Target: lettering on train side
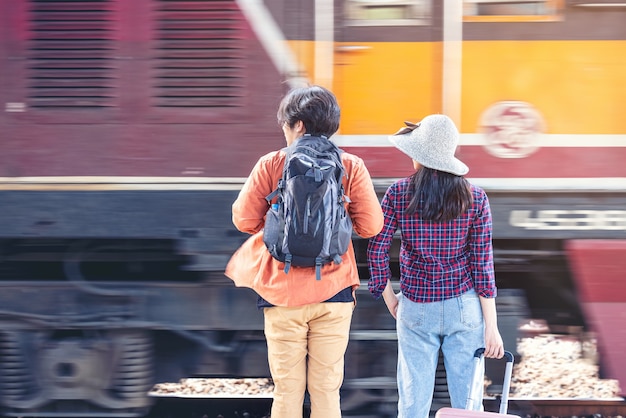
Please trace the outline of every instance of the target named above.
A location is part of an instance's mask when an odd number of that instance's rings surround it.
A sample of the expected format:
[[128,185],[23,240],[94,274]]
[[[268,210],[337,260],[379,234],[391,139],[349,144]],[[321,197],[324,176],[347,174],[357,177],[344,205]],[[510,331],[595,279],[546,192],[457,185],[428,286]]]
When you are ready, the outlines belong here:
[[626,230],[626,210],[516,210],[510,212],[509,222],[512,226],[526,229],[539,230]]

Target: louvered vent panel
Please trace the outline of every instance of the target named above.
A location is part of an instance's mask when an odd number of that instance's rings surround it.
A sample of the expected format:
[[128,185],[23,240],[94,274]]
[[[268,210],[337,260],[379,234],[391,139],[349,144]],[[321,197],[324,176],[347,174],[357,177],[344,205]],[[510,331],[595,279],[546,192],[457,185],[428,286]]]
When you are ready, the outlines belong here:
[[29,107],[69,109],[74,108],[93,108],[112,107],[114,103],[115,84],[114,75],[114,42],[112,0],[82,0],[78,1],[56,0],[31,0],[29,4],[31,17],[29,55]]
[[244,90],[244,51],[242,43],[242,19],[234,0],[230,1],[201,0],[191,1],[159,0],[157,14],[157,47],[155,64],[156,84],[154,103],[160,107],[209,108],[230,108],[243,106]]

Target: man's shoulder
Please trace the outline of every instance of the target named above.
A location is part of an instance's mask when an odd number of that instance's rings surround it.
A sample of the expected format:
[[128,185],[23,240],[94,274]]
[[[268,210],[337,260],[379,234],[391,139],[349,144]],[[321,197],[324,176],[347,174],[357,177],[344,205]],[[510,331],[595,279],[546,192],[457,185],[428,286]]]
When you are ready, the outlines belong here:
[[285,154],[284,150],[280,149],[278,150],[274,150],[267,153],[263,155],[259,158],[259,161],[270,161],[281,158],[284,158]]
[[261,177],[268,176],[274,181],[282,172],[285,159],[285,153],[281,150],[274,150],[263,155],[258,159],[253,170],[252,175]]
[[[342,151],[341,156],[342,162],[347,169],[349,168],[356,167],[363,165],[364,165],[364,162],[362,158],[354,154],[348,153],[350,152]],[[349,165],[350,167],[347,166]]]
[[262,166],[268,166],[272,167],[278,164],[282,165],[285,159],[286,154],[283,149],[271,151],[261,156],[258,160],[258,164]]

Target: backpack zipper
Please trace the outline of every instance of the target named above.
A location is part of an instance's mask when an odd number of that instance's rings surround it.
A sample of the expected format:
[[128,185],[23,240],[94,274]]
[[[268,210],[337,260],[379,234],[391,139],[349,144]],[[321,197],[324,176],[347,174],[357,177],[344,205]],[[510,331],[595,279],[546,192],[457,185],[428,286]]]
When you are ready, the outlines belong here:
[[309,219],[311,215],[311,210],[310,206],[311,202],[311,197],[309,196],[311,195],[307,196],[307,200],[305,210],[305,214],[303,227],[303,231],[305,234],[308,233],[308,225]]

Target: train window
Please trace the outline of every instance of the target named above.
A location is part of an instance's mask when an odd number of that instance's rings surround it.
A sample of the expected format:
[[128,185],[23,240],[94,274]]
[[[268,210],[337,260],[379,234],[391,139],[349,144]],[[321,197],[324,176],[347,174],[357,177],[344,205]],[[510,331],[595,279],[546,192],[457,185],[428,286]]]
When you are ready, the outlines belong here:
[[398,26],[425,25],[429,24],[431,13],[431,0],[347,0],[345,4],[346,24],[352,26]]
[[525,21],[558,20],[563,6],[563,0],[464,0],[463,5],[464,21]]

